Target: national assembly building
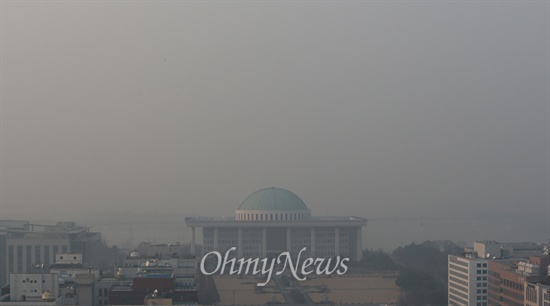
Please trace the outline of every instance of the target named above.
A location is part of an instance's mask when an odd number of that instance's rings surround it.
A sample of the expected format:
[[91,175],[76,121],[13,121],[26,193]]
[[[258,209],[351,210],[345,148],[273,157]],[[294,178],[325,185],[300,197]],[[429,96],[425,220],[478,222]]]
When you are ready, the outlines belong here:
[[352,260],[360,260],[362,255],[362,227],[367,225],[367,219],[356,217],[313,217],[307,206],[296,194],[284,189],[272,187],[259,190],[248,196],[242,203],[235,212],[235,217],[211,218],[185,218],[186,225],[192,229],[191,253],[195,255],[196,228],[202,228],[203,240],[203,254],[213,251],[224,252],[233,247],[237,247],[237,257],[275,257],[284,252],[288,251],[293,256],[297,256],[301,249],[307,247],[302,256],[327,258],[337,256],[348,257]]

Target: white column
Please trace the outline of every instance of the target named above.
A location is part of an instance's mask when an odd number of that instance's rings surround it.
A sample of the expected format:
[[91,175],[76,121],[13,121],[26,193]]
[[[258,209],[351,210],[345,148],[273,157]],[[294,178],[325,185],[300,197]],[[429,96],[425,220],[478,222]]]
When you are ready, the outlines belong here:
[[315,228],[312,227],[311,230],[311,244],[310,257],[314,257],[315,255]]
[[195,227],[192,227],[192,235],[190,251],[191,255],[196,256],[196,252],[195,247],[196,249],[195,232]]
[[262,228],[262,257],[266,258],[267,256],[267,232],[266,228]]
[[237,246],[237,254],[240,259],[243,255],[242,235],[242,228],[238,228]]
[[292,245],[291,236],[291,229],[289,226],[287,229],[286,246],[287,251],[290,252],[291,250]]
[[214,242],[213,245],[214,251],[218,251],[218,228],[214,228],[214,240],[213,238]]
[[335,229],[335,256],[341,255],[340,254],[340,248],[339,233],[339,229],[337,226]]
[[362,259],[362,228],[363,227],[359,226],[357,232],[357,256],[356,260],[358,261]]
[[26,249],[26,245],[22,246],[22,253],[23,253],[21,257],[22,261],[22,272],[24,273],[28,273],[26,265],[27,260],[27,256],[28,256],[31,254],[27,255]]

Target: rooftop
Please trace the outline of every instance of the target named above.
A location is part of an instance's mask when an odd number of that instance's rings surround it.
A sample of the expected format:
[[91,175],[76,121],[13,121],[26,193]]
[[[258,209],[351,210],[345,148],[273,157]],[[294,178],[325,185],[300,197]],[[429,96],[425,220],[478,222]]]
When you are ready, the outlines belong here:
[[237,210],[267,210],[271,211],[280,210],[308,210],[308,208],[304,202],[295,194],[285,189],[273,187],[259,190],[253,193],[246,198]]

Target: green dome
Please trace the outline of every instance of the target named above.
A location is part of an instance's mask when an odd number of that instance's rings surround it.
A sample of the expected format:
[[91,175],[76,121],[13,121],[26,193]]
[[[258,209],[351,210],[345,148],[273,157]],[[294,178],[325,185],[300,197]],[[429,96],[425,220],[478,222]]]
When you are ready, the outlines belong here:
[[253,193],[246,198],[237,210],[309,210],[305,204],[296,194],[284,189],[273,187],[259,190]]

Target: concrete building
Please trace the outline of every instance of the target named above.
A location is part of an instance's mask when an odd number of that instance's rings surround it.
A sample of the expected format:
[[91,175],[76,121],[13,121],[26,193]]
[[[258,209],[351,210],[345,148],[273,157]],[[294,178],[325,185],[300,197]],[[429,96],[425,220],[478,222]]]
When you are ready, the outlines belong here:
[[529,258],[529,256],[543,253],[545,244],[530,242],[511,242],[503,243],[490,240],[486,241],[475,241],[473,250],[476,255],[480,257],[488,257],[492,259],[512,258],[510,257],[519,258]]
[[195,242],[196,228],[202,228],[203,240],[203,254],[214,250],[224,252],[232,247],[237,247],[237,257],[272,257],[277,256],[282,252],[288,251],[295,257],[303,247],[307,247],[307,253],[301,255],[313,257],[331,257],[338,256],[349,257],[353,260],[360,260],[362,253],[362,227],[367,224],[367,220],[359,217],[312,217],[311,212],[303,201],[297,195],[287,190],[273,187],[259,190],[249,195],[235,211],[235,217],[213,218],[186,218],[186,225],[192,228],[191,254],[196,255]]
[[458,256],[449,255],[448,260],[448,304],[454,306],[488,306],[488,259],[478,257],[471,253]]
[[37,266],[46,267],[54,263],[57,254],[70,252],[81,254],[83,263],[93,261],[93,252],[98,250],[101,242],[101,234],[90,232],[90,227],[76,225],[74,222],[59,222],[55,225],[44,225],[32,224],[26,221],[0,220],[0,286],[5,285],[9,279],[10,273],[31,273]]
[[527,288],[529,283],[545,282],[547,266],[540,267],[536,262],[548,264],[548,259],[541,260],[540,256],[533,256],[527,261],[520,259],[490,260],[489,265],[489,305],[500,306],[522,306],[528,303],[527,298],[533,300],[532,291]]
[[525,301],[524,306],[550,306],[550,285],[549,281],[544,283],[526,283],[524,293],[525,297]]
[[57,300],[59,296],[59,287],[58,276],[55,274],[45,274],[25,273],[17,274],[17,273],[10,274],[10,301],[19,301],[40,302],[43,298],[43,294],[51,293],[51,301]]
[[49,272],[55,274],[59,274],[60,281],[67,282],[74,282],[75,277],[79,275],[92,275],[96,278],[99,278],[101,274],[101,271],[99,267],[88,264],[89,265],[83,265],[82,254],[76,253],[60,253],[55,255],[55,263],[49,266]]

